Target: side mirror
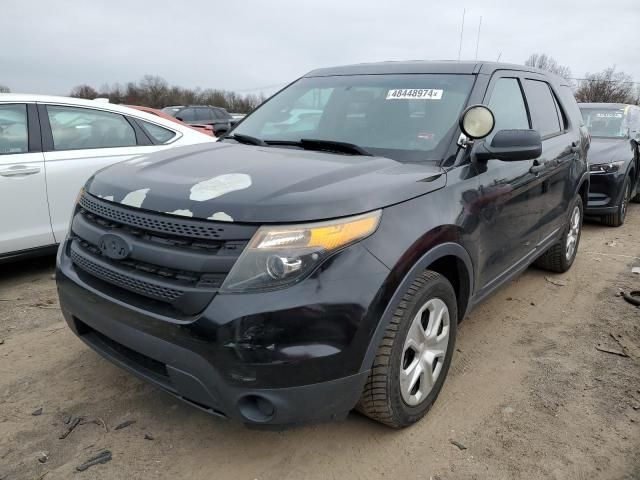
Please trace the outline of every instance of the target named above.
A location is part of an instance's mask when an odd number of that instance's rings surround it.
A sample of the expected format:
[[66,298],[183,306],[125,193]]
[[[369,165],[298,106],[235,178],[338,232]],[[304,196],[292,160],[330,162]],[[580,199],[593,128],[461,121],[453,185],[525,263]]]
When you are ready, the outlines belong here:
[[496,133],[489,146],[484,141],[475,145],[472,154],[476,160],[485,161],[492,159],[497,159],[505,161],[516,161],[536,159],[542,155],[542,146],[540,134],[536,130],[524,129],[517,130],[501,130]]
[[175,117],[177,120],[182,122],[184,121],[182,117]]

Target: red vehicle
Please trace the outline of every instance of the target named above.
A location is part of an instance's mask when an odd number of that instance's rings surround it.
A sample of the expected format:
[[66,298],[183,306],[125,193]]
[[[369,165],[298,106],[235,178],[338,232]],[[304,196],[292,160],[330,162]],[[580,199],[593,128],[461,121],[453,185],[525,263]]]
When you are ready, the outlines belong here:
[[146,112],[174,122],[179,124],[184,125],[205,134],[210,136],[215,137],[213,126],[209,125],[199,125],[187,124],[159,110],[149,107],[142,106],[126,105],[127,107]]

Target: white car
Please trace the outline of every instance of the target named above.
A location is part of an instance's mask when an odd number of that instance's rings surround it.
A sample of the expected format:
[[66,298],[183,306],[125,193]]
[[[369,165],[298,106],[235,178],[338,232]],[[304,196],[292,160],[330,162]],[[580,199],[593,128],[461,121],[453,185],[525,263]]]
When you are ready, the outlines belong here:
[[50,251],[65,237],[75,198],[87,179],[96,171],[111,164],[130,159],[136,156],[174,147],[216,141],[213,138],[190,128],[148,113],[104,102],[61,97],[15,94],[0,94],[0,261]]

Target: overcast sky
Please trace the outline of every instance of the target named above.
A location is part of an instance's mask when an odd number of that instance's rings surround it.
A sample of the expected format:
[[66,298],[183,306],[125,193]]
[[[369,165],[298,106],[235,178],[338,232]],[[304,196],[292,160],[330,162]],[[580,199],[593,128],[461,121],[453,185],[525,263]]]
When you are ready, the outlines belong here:
[[171,83],[186,87],[220,88],[250,93],[270,93],[276,88],[317,67],[372,61],[412,59],[457,59],[462,13],[466,7],[466,15],[461,59],[474,59],[479,18],[483,16],[478,58],[521,63],[533,52],[546,52],[571,69],[575,78],[614,65],[640,81],[640,0],[528,0],[524,1],[456,0],[231,0],[227,2],[216,0],[0,0],[0,82],[15,92],[67,94],[74,85],[86,83],[99,88],[102,84],[138,80],[145,74],[160,75]]

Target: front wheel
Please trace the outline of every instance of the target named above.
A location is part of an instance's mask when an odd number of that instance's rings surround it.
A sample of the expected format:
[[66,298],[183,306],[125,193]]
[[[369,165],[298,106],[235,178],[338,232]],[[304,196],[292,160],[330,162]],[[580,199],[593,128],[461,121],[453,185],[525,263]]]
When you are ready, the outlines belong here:
[[454,289],[445,277],[435,272],[427,270],[412,282],[406,291],[385,332],[364,390],[356,408],[371,418],[394,428],[406,427],[420,420],[434,403],[441,389],[448,371],[454,349],[457,327],[457,304]]
[[536,260],[535,265],[543,269],[558,273],[562,273],[568,271],[574,262],[577,252],[580,240],[583,217],[583,204],[581,196],[577,195],[571,204],[569,217],[562,236],[560,240],[546,251],[543,255]]

